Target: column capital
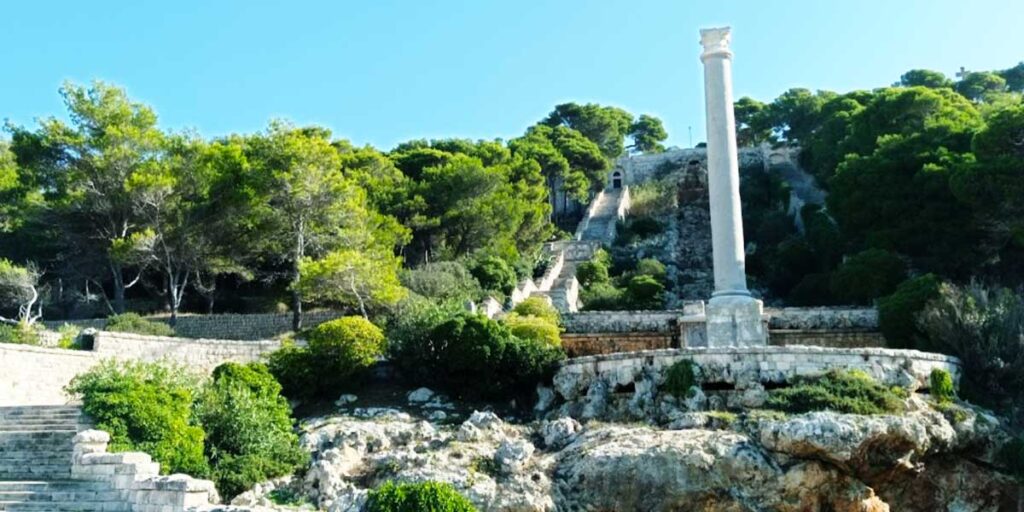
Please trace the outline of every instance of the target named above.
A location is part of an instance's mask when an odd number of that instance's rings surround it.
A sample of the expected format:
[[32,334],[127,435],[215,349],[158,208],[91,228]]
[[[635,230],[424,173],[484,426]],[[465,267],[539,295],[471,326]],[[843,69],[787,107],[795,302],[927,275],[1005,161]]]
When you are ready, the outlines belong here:
[[731,40],[731,27],[700,29],[701,41],[704,50],[700,57],[702,61],[712,57],[731,58],[733,55],[729,47]]

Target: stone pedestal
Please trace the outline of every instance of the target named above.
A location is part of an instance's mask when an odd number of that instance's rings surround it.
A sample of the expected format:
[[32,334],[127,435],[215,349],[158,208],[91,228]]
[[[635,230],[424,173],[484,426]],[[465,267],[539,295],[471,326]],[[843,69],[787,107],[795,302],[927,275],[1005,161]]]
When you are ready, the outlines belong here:
[[746,286],[745,265],[745,253],[739,185],[739,163],[736,139],[733,103],[731,61],[733,55],[729,47],[731,35],[729,28],[701,29],[701,43],[704,50],[701,56],[704,67],[707,133],[708,184],[713,250],[715,288],[706,310],[709,347],[766,345],[767,339],[761,317],[762,303],[752,297]]
[[732,346],[745,347],[766,345],[767,338],[765,325],[763,319],[763,306],[761,301],[748,296],[726,296],[711,297],[706,307],[707,341],[707,347],[723,347]]

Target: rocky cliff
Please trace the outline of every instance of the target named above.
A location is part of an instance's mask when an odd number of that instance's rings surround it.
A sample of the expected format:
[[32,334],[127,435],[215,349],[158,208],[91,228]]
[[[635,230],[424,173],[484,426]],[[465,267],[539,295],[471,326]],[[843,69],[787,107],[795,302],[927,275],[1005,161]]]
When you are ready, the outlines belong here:
[[424,408],[396,409],[355,409],[347,413],[315,420],[305,426],[302,442],[314,455],[312,467],[302,478],[262,485],[236,499],[237,506],[274,507],[269,497],[274,492],[300,496],[330,512],[359,511],[370,489],[389,479],[416,481],[431,480],[451,482],[483,511],[851,511],[990,511],[1017,510],[1021,491],[1017,482],[994,466],[995,453],[1006,439],[997,418],[966,405],[939,410],[921,398],[913,397],[905,414],[866,416],[821,412],[790,416],[775,412],[751,411],[745,413],[695,412],[686,429],[660,429],[641,424],[579,423],[571,417],[519,425],[507,422],[490,412],[476,412],[462,422]]

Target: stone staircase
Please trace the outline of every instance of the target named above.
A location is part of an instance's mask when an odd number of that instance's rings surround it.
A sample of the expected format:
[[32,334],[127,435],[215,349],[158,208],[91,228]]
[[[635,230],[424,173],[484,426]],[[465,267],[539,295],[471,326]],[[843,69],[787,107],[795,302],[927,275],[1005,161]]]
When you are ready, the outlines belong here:
[[611,243],[610,237],[614,232],[614,225],[618,219],[618,211],[621,199],[625,189],[608,189],[595,198],[595,203],[590,211],[589,217],[583,221],[585,225],[577,239],[583,241],[597,241],[603,243]]
[[118,492],[107,482],[73,480],[71,475],[73,448],[72,441],[76,434],[90,427],[78,406],[25,406],[21,407],[0,407],[0,511],[103,511],[114,512],[131,510],[130,505],[120,501]]

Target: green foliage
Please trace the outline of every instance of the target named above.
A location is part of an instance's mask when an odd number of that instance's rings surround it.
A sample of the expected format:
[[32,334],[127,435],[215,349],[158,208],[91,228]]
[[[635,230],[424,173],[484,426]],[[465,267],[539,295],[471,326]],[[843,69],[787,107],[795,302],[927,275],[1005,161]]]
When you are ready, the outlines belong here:
[[962,361],[961,391],[964,397],[975,403],[995,409],[1005,414],[1017,425],[1024,423],[1024,346],[1020,341],[1024,326],[1024,298],[1008,289],[988,289],[976,284],[961,288],[944,283],[939,289],[938,297],[932,300],[918,317],[919,328],[927,336],[931,349],[958,357]]
[[653,258],[646,258],[638,261],[633,275],[640,276],[648,276],[659,282],[664,282],[667,273],[665,265]]
[[470,268],[470,272],[477,280],[482,288],[487,291],[496,291],[506,295],[510,294],[517,284],[517,277],[513,268],[504,260],[495,256],[486,256],[476,261]]
[[664,151],[664,146],[660,143],[669,137],[660,119],[646,114],[642,114],[631,124],[628,134],[633,140],[632,150],[643,153],[655,153]]
[[210,469],[204,455],[204,429],[192,422],[192,402],[197,387],[195,379],[181,367],[167,366],[158,363],[120,362],[108,360],[75,377],[67,387],[68,393],[81,399],[84,412],[94,420],[97,428],[108,432],[111,436],[110,451],[144,451],[161,463],[161,471],[168,474],[181,472],[198,477],[207,477]]
[[598,285],[603,285],[609,283],[609,275],[608,266],[597,260],[590,260],[579,264],[576,268],[576,278],[583,288],[588,289]]
[[654,278],[648,275],[636,275],[629,279],[625,292],[624,297],[629,308],[634,309],[660,309],[663,307],[664,293],[665,288],[663,284]]
[[968,99],[975,101],[983,101],[989,94],[1005,91],[1007,83],[1006,80],[997,73],[989,72],[970,72],[957,83],[955,87],[958,92]]
[[940,281],[933,273],[909,279],[900,284],[892,294],[881,299],[878,304],[879,326],[889,346],[896,348],[917,348],[926,349],[926,343],[917,325],[916,317],[924,309],[928,302],[938,296]]
[[309,347],[299,347],[289,343],[269,355],[267,365],[270,372],[282,386],[284,395],[292,398],[331,397],[347,387],[360,384],[371,368],[385,354],[386,340],[381,329],[362,317],[350,316],[325,322],[304,333]]
[[898,413],[904,410],[903,402],[907,397],[906,391],[901,388],[887,388],[881,385],[862,372],[858,371],[833,370],[823,376],[798,379],[791,387],[770,390],[764,407],[791,413],[802,413],[826,410],[843,413],[868,415]]
[[687,398],[690,389],[697,384],[695,373],[695,365],[693,361],[684,359],[673,363],[666,371],[664,387],[667,392],[678,399],[682,399]]
[[584,305],[583,309],[590,311],[603,311],[625,309],[624,290],[620,289],[609,283],[596,283],[582,290],[580,296]]
[[956,397],[952,376],[948,371],[936,368],[931,371],[929,378],[929,392],[932,398],[941,403],[946,402],[952,402]]
[[69,349],[82,349],[80,337],[81,329],[73,324],[65,323],[57,330],[60,336],[56,345],[60,348]]
[[403,272],[400,277],[403,285],[412,292],[421,296],[442,301],[453,300],[465,301],[477,299],[482,293],[478,282],[464,265],[458,262],[437,262],[427,264]]
[[544,341],[517,338],[503,324],[480,315],[461,313],[437,325],[414,349],[399,351],[396,363],[400,368],[415,368],[416,372],[408,376],[421,382],[438,386],[453,394],[497,398],[529,395],[537,382],[550,376],[557,362],[564,358],[564,351]]
[[31,345],[38,345],[40,342],[38,330],[33,326],[23,322],[19,322],[15,324],[0,323],[0,343],[5,343]]
[[652,217],[669,214],[673,211],[677,204],[676,194],[678,185],[672,177],[651,181],[630,185],[630,203],[629,212],[631,216],[642,217]]
[[633,244],[661,233],[664,228],[663,224],[654,218],[647,216],[630,216],[626,220],[617,222],[615,245],[621,246],[625,246]]
[[997,463],[1019,479],[1024,477],[1024,439],[1016,437],[1011,440],[1002,446],[996,457]]
[[110,316],[107,320],[104,330],[112,332],[121,332],[157,336],[175,336],[175,332],[168,324],[161,322],[148,320],[135,313],[124,313]]
[[536,342],[553,347],[561,347],[560,329],[557,324],[552,322],[549,318],[540,317],[531,315],[523,315],[513,312],[505,316],[501,321],[517,339]]
[[512,312],[522,316],[533,316],[544,320],[553,325],[558,326],[561,324],[561,315],[548,300],[540,297],[529,297],[518,304],[513,308]]
[[257,483],[289,474],[308,460],[308,454],[299,447],[297,435],[292,430],[291,410],[287,402],[280,394],[281,388],[264,364],[256,363],[248,364],[226,363],[215,369],[212,381],[204,388],[195,405],[195,416],[206,432],[205,451],[212,468],[212,475],[222,496],[229,499],[247,490]]
[[401,370],[402,374],[414,381],[425,381],[431,378],[430,369],[421,365],[422,361],[429,360],[433,349],[429,335],[434,328],[464,310],[463,304],[454,302],[438,303],[416,295],[411,295],[399,303],[387,318],[386,335],[388,342],[388,358]]
[[914,69],[903,74],[900,78],[899,85],[907,87],[921,86],[931,88],[952,88],[954,84],[941,72],[923,69]]
[[477,510],[470,501],[458,493],[451,484],[430,481],[418,483],[403,483],[399,484],[389,481],[370,492],[366,508],[368,512],[476,512]]
[[344,306],[357,307],[359,312],[366,317],[369,309],[393,306],[408,292],[400,285],[398,274],[401,264],[401,258],[393,255],[390,248],[376,248],[364,250],[341,249],[330,253],[319,259],[302,258],[299,264],[299,280],[294,286],[306,300],[315,301]]
[[869,249],[850,257],[837,268],[831,279],[830,288],[833,296],[846,303],[859,304],[870,304],[873,300],[893,292],[905,276],[905,265],[899,257],[887,251],[879,249]]

